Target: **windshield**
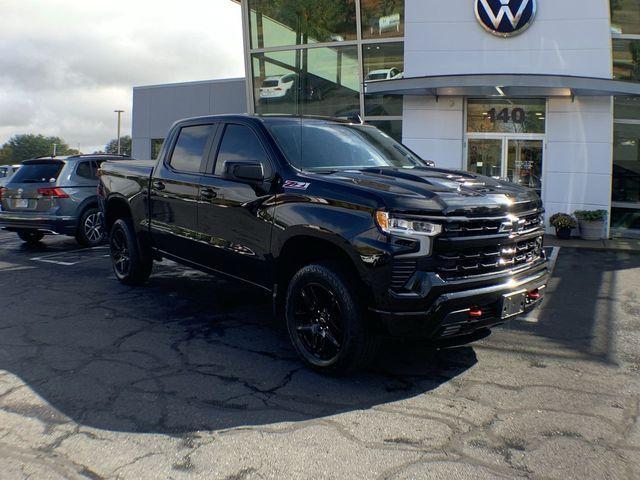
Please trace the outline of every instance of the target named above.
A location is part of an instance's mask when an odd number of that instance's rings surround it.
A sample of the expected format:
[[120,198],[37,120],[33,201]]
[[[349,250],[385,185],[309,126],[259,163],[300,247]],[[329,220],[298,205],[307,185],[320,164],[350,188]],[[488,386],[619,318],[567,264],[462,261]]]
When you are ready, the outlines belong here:
[[272,124],[268,126],[290,164],[301,170],[311,171],[359,169],[377,167],[412,168],[428,166],[424,161],[405,147],[373,126],[330,123],[304,123]]

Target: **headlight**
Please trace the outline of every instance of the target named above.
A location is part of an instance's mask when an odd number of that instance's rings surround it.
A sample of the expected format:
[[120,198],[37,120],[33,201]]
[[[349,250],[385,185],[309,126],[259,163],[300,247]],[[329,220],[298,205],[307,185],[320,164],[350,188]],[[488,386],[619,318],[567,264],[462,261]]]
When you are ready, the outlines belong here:
[[403,218],[379,210],[376,214],[376,221],[380,229],[386,233],[409,236],[421,236],[434,237],[442,232],[442,225],[427,221]]

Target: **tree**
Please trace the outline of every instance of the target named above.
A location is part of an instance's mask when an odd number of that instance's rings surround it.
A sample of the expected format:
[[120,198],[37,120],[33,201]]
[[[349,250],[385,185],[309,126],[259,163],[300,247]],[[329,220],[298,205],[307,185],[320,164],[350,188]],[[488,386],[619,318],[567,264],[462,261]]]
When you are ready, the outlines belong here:
[[[121,154],[129,156],[131,155],[132,146],[132,140],[129,135],[121,137]],[[105,147],[105,153],[114,155],[118,153],[117,148],[117,139],[111,139]]]
[[7,164],[18,163],[28,159],[44,156],[49,156],[53,154],[54,144],[56,145],[56,155],[70,155],[79,154],[78,150],[73,149],[61,138],[52,136],[46,137],[42,135],[26,134],[12,136],[0,149],[0,164]]

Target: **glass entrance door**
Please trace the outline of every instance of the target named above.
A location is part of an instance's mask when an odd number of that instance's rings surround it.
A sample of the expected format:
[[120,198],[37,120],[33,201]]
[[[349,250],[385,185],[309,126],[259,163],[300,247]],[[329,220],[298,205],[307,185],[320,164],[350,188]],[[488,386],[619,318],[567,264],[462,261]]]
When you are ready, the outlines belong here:
[[509,181],[528,188],[534,189],[541,197],[542,189],[542,172],[543,144],[543,140],[515,140],[509,139],[507,148],[506,177]]
[[525,187],[536,190],[540,196],[542,192],[542,175],[544,143],[542,139],[521,139],[504,136],[499,138],[468,138],[468,156],[467,167],[469,171],[490,177],[504,179]]

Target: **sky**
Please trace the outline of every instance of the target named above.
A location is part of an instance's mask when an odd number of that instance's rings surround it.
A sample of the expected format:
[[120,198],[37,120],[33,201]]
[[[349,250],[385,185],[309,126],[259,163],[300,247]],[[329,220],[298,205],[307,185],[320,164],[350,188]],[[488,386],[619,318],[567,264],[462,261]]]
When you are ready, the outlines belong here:
[[131,134],[132,87],[136,86],[244,76],[240,6],[230,0],[186,0],[178,1],[156,0],[0,0],[0,146],[15,134],[29,133],[60,136],[72,147],[87,153],[102,149],[109,140],[116,137],[116,109],[124,109],[122,135]]

